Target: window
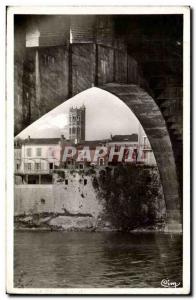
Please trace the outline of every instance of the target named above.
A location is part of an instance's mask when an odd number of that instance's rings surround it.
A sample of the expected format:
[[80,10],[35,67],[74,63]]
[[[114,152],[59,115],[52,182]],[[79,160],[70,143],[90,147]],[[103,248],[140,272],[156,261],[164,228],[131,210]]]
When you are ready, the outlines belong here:
[[65,179],[65,185],[68,185],[68,179]]
[[49,163],[49,167],[51,171],[53,168],[53,163]]
[[146,136],[144,136],[143,139],[144,144],[144,148],[147,148],[148,144],[148,141]]
[[35,170],[41,170],[41,163],[35,163]]
[[103,158],[99,158],[99,165],[102,166],[104,165],[104,159]]
[[19,170],[20,166],[20,164],[18,162],[16,166],[17,170]]
[[120,150],[121,146],[119,145],[115,145],[115,152],[121,151]]
[[31,169],[31,163],[28,163],[27,166],[28,171],[32,170]]
[[53,147],[49,147],[48,150],[48,156],[51,157],[55,157],[55,149]]
[[83,164],[80,164],[79,167],[81,169],[85,168],[84,167]]
[[77,128],[73,127],[72,132],[72,134],[75,134],[76,133],[76,129]]
[[84,179],[84,185],[88,184],[87,183],[87,179]]
[[32,155],[32,149],[31,148],[27,148],[26,151],[27,157],[31,157]]
[[43,149],[39,148],[36,148],[36,156],[41,156],[41,150]]

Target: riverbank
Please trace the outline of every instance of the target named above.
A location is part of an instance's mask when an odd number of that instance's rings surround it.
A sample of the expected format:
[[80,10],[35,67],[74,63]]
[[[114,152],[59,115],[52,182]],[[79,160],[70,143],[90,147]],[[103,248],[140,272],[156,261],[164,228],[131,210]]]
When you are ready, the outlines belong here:
[[100,218],[96,218],[89,214],[83,214],[79,213],[70,215],[65,212],[61,214],[54,213],[50,213],[38,214],[18,216],[14,218],[14,228],[17,230],[31,230],[62,231],[86,231],[90,232],[99,231],[118,231],[111,223]]
[[[49,214],[39,214],[29,215],[15,216],[14,221],[14,229],[17,231],[58,231],[77,232],[81,231],[86,232],[121,232],[126,231],[121,228],[117,228],[112,225],[108,220],[104,220],[104,218],[95,218],[88,214],[80,214],[72,215],[48,213]],[[161,232],[182,233],[182,228],[181,224],[174,223],[166,225],[163,223],[157,223],[156,225],[146,226],[138,226],[125,232],[141,232],[143,233],[148,232]]]

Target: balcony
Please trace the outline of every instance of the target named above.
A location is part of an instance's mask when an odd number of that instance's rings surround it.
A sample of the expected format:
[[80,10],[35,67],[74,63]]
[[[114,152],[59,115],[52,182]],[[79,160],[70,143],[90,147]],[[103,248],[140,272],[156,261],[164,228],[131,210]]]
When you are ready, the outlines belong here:
[[18,175],[26,175],[24,174],[32,175],[47,174],[52,174],[53,170],[51,169],[28,169],[27,168],[23,169],[15,170],[15,174]]
[[54,169],[58,168],[59,163],[60,162],[54,159],[53,160],[46,158],[26,158],[21,160],[23,161],[19,163],[21,164],[15,164],[15,169],[14,173],[17,175],[23,175],[27,174],[32,175],[46,174],[47,175],[52,174]]

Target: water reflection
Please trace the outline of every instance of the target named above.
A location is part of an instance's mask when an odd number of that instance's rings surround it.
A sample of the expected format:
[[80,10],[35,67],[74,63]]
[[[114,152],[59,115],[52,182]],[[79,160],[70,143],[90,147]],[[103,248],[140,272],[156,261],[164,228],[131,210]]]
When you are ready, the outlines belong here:
[[171,281],[182,282],[182,235],[171,235],[160,233],[136,233],[132,234],[112,233],[62,232],[15,232],[15,259],[14,278],[16,287],[51,288],[64,288],[95,287],[99,288],[116,287],[161,287],[160,283],[162,279],[168,279]]

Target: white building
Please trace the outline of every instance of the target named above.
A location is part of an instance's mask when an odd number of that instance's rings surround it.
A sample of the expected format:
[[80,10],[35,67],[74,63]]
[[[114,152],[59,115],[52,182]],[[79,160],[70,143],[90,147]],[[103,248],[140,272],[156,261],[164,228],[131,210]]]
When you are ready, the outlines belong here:
[[[17,157],[15,172],[16,175],[21,175],[23,183],[38,183],[51,182],[52,178],[51,174],[53,170],[59,166],[61,151],[61,138],[45,138],[33,139],[29,137],[21,142],[21,147],[20,154],[21,152],[20,166],[17,162],[20,160]],[[17,155],[19,153],[17,149]],[[16,153],[16,148],[15,151]]]
[[138,137],[138,146],[140,150],[141,155],[140,156],[139,160],[145,164],[148,165],[156,165],[156,160],[153,152],[149,141],[147,136],[143,128],[139,122]]
[[137,148],[138,146],[138,135],[136,134],[132,134],[130,135],[117,135],[111,136],[111,140],[108,143],[109,146],[121,146]]

